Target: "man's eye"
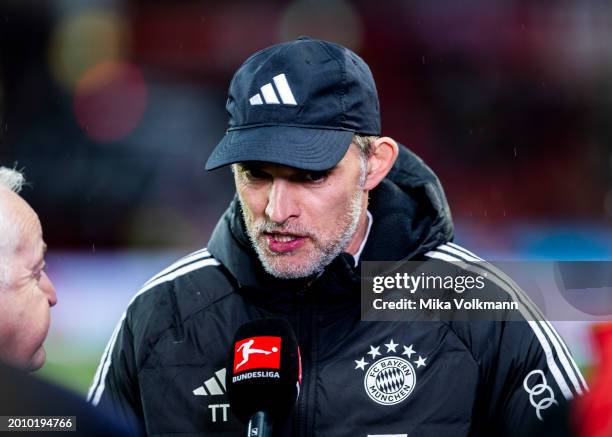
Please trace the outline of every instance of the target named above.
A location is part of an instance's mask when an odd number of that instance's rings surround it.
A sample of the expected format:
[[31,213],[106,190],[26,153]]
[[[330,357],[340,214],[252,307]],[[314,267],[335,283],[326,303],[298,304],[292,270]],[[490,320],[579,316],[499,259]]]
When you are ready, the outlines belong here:
[[245,170],[245,174],[249,179],[256,180],[260,180],[265,179],[269,176],[268,175],[267,173],[261,170],[257,169],[249,169]]
[[304,179],[309,182],[320,182],[324,181],[327,177],[329,173],[330,172],[324,171],[313,171],[304,174]]

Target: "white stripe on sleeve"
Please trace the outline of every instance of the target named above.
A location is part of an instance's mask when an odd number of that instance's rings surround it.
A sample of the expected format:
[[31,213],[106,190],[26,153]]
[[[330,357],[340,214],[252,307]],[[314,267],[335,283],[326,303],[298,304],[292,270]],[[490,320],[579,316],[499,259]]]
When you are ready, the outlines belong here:
[[[111,362],[112,353],[116,340],[127,313],[126,309],[117,325],[107,345],[95,375],[93,383],[88,392],[87,400],[97,407],[105,388],[105,381]],[[134,302],[136,298],[154,287],[163,283],[171,281],[186,274],[204,267],[221,265],[218,261],[212,258],[208,258],[184,266],[166,275],[149,282],[135,294],[128,305],[128,307]]]

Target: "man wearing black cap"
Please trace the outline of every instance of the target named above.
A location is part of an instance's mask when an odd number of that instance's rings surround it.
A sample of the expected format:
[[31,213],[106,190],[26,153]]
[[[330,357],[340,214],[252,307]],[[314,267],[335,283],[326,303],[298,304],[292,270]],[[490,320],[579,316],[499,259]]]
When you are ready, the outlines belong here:
[[[205,165],[210,170],[231,164],[238,194],[216,227],[207,248],[193,253],[151,278],[135,296],[113,334],[104,353],[88,397],[92,403],[115,411],[119,416],[140,416],[149,434],[240,435],[245,428],[230,414],[225,385],[227,354],[235,331],[247,321],[267,317],[287,318],[296,332],[303,364],[303,382],[295,409],[286,421],[274,425],[276,436],[395,436],[516,434],[545,419],[549,410],[588,389],[562,340],[548,322],[365,322],[360,320],[360,261],[436,260],[474,264],[478,257],[452,243],[453,227],[446,199],[437,177],[419,158],[390,138],[381,136],[379,107],[375,83],[366,63],[350,50],[329,42],[303,38],[264,49],[247,59],[231,81],[227,105],[229,129]],[[519,291],[500,277],[489,284],[514,297]]]

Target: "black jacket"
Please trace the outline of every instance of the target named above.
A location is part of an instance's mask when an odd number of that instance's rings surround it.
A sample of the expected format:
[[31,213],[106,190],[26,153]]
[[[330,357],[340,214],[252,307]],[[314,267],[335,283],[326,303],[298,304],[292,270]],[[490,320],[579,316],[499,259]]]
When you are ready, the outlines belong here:
[[[29,421],[8,422],[6,417],[2,421],[2,425],[14,425],[10,429],[2,428],[3,431],[14,431],[6,435],[32,436],[49,435],[66,435],[66,428],[74,428],[68,435],[75,436],[137,435],[127,428],[105,416],[95,409],[79,396],[22,371],[0,363],[0,416],[6,416],[14,418],[22,416],[41,416],[36,420]],[[21,431],[15,432],[15,425],[19,427]],[[49,422],[54,425],[48,427],[44,426]],[[43,424],[42,418],[48,419]],[[55,420],[49,421],[49,417]]]
[[[134,298],[112,336],[90,390],[89,401],[126,419],[134,416],[144,422],[149,435],[243,435],[245,429],[230,415],[224,384],[226,359],[233,335],[239,326],[249,320],[270,316],[287,318],[296,332],[303,359],[303,385],[296,408],[287,423],[275,425],[276,436],[358,436],[379,435],[416,436],[517,434],[546,416],[547,410],[584,391],[586,386],[560,337],[547,322],[360,322],[360,271],[350,254],[340,254],[314,282],[275,279],[264,272],[246,236],[238,203],[235,198],[212,234],[208,248],[189,255],[152,278]],[[369,208],[375,220],[360,260],[390,260],[440,258],[470,262],[474,255],[451,243],[453,231],[448,205],[437,177],[419,158],[404,148],[390,174],[371,194]],[[374,361],[394,356],[410,362],[415,372],[410,394],[388,404],[378,402],[365,390],[364,379]]]

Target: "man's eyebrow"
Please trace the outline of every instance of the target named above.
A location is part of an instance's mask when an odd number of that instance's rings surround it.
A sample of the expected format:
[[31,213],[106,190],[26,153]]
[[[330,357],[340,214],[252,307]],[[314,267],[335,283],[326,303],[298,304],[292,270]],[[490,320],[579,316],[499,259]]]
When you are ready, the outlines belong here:
[[328,174],[333,172],[338,169],[338,165],[335,166],[324,170],[308,171],[311,173],[317,173]]
[[339,166],[335,166],[327,169],[321,170],[299,170],[300,175],[301,174],[318,174],[327,176],[331,174],[337,170]]

